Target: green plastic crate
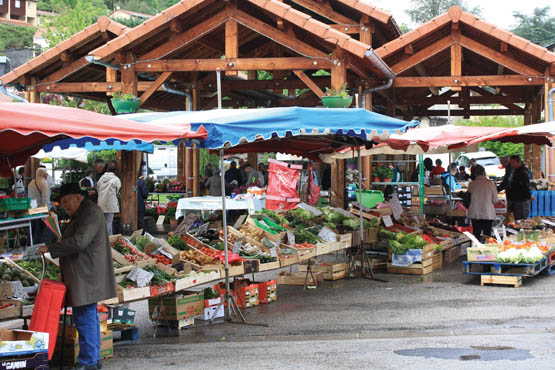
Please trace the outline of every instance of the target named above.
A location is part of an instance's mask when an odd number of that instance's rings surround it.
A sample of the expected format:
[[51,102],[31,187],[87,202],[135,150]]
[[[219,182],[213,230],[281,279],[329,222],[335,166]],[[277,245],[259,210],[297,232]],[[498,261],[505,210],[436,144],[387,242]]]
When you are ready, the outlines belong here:
[[0,211],[9,211],[26,210],[30,208],[31,198],[25,197],[21,197],[23,198],[4,198],[0,199]]
[[375,207],[377,203],[382,202],[384,201],[384,197],[382,192],[378,190],[362,190],[362,202],[360,199],[360,195],[358,191],[356,193],[356,197],[358,202],[361,203],[364,207],[371,208]]

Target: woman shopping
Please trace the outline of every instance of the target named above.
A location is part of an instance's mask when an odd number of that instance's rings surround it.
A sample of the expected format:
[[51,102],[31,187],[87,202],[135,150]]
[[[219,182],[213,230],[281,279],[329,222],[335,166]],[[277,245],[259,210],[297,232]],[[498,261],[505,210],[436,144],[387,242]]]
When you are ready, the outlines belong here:
[[104,213],[108,235],[113,235],[113,223],[114,215],[120,211],[118,198],[121,187],[121,182],[115,173],[117,169],[117,165],[114,160],[109,165],[107,170],[100,178],[97,183],[98,201],[98,205]]
[[491,236],[493,222],[496,218],[496,215],[494,205],[498,200],[498,195],[496,185],[485,176],[485,171],[484,167],[477,165],[475,169],[475,179],[469,185],[468,191],[470,192],[471,196],[470,204],[468,212],[468,217],[472,220],[473,234],[479,241],[482,233],[487,236]]

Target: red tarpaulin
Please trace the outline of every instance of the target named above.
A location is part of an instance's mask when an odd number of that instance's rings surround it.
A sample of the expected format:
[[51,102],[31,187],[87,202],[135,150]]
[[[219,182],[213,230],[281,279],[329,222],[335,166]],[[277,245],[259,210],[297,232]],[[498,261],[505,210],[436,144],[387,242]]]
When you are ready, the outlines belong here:
[[89,137],[100,140],[114,139],[122,141],[138,140],[148,142],[159,141],[173,141],[182,138],[205,138],[206,132],[196,132],[178,131],[174,128],[169,128],[148,124],[143,124],[112,116],[105,115],[80,109],[41,104],[21,103],[0,103],[0,176],[11,176],[11,168],[24,164],[28,157],[36,153],[46,144],[69,138],[77,139]]

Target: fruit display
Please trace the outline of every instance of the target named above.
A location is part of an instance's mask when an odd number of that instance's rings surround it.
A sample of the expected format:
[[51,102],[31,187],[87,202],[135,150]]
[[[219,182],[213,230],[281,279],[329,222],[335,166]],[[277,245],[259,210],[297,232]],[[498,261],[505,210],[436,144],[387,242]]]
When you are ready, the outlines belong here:
[[32,286],[37,283],[26,274],[15,267],[10,265],[6,263],[0,263],[0,271],[1,281],[4,282],[21,281],[23,287],[28,287]]
[[305,242],[301,244],[295,244],[294,247],[296,249],[312,249],[317,247],[313,244],[311,244],[309,243]]
[[139,250],[126,239],[121,238],[111,243],[112,247],[116,250],[121,253],[126,260],[131,263],[136,263],[150,259],[148,256]]
[[151,258],[155,258],[157,261],[157,263],[160,263],[166,265],[170,265],[172,264],[172,260],[169,258],[163,255],[159,254],[151,254],[149,255]]
[[[216,250],[207,247],[203,247],[199,250],[205,254],[224,263],[225,263],[225,252]],[[242,258],[238,255],[232,252],[228,252],[228,259],[229,263],[232,263],[238,261],[242,261]]]

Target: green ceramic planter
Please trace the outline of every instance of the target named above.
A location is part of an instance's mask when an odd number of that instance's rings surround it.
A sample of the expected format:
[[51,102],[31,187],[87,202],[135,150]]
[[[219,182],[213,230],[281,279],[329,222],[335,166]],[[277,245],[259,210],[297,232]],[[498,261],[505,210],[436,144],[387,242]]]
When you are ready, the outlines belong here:
[[352,104],[353,98],[352,96],[348,96],[347,98],[344,98],[340,96],[323,96],[321,99],[323,105],[329,108],[347,108]]
[[135,100],[133,99],[125,99],[113,98],[111,99],[112,105],[117,113],[135,113],[138,109],[140,105],[140,99]]

